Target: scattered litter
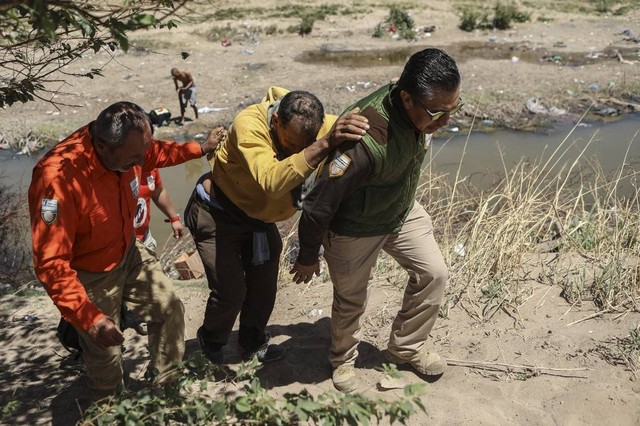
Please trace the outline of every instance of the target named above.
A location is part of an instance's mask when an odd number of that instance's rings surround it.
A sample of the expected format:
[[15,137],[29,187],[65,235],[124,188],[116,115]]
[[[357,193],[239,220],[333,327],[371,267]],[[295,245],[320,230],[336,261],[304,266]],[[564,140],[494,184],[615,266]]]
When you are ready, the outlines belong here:
[[39,319],[38,318],[36,315],[29,314],[22,316],[18,317],[14,317],[13,320],[14,322],[21,321],[27,322],[31,323]]
[[511,62],[514,63],[518,63],[519,61],[519,57],[515,56],[512,56],[511,58]]
[[6,290],[8,290],[12,288],[12,285],[7,283],[0,283],[0,292],[2,292]]
[[173,263],[173,265],[177,271],[181,280],[198,279],[204,276],[205,273],[202,261],[197,251],[193,251],[191,252],[183,252]]
[[351,86],[347,85],[344,87],[350,92],[354,92],[355,90],[355,86]]
[[497,38],[497,36],[493,35],[492,35],[487,38],[488,43],[489,42],[495,42]]
[[397,378],[386,376],[382,378],[377,384],[378,390],[382,390],[403,389],[406,386],[401,376]]
[[549,112],[547,108],[546,107],[542,105],[541,100],[540,98],[534,97],[527,100],[526,105],[527,108],[529,112],[536,114],[546,114]]
[[229,109],[228,107],[210,107],[206,106],[198,109],[198,113],[201,114],[216,112],[217,112]]
[[490,119],[486,119],[482,120],[482,123],[486,125],[490,126],[494,124],[494,121]]
[[577,124],[577,127],[582,127],[587,128],[592,127],[592,125],[588,123],[581,122]]
[[253,55],[255,52],[255,50],[247,49],[243,49],[238,52],[241,54]]
[[466,256],[466,252],[463,244],[459,243],[455,245],[453,250],[455,254],[459,255],[460,257],[464,257]]
[[367,89],[371,87],[371,83],[367,81],[368,82],[363,82],[360,81],[356,82],[356,86],[357,85],[363,88],[363,89]]
[[460,131],[459,127],[452,127],[447,130],[453,133],[456,133]]
[[[638,61],[632,61],[624,59],[620,53],[618,52],[620,51],[615,50],[615,53],[617,58],[620,63],[631,65],[633,65]],[[608,83],[611,85],[614,83],[612,82]]]
[[231,46],[232,43],[231,40],[227,39],[228,38],[224,38],[221,40],[221,44],[223,47],[227,47]]
[[4,149],[7,150],[11,149],[11,146],[7,143],[0,143],[0,149]]
[[549,62],[559,63],[560,62],[564,59],[563,58],[561,55],[557,55],[547,54],[543,56],[543,60],[545,60]]
[[596,59],[603,55],[603,53],[602,52],[592,51],[594,52],[590,52],[584,56],[587,58],[592,59]]
[[594,91],[598,90],[599,86],[597,83],[594,83],[590,84],[588,88],[592,91]]
[[322,316],[324,310],[315,308],[313,309],[311,309],[307,314],[308,317],[311,318],[316,318]]
[[566,114],[567,113],[566,109],[559,108],[555,107],[551,107],[550,109],[549,107],[549,114],[553,116],[561,116]]
[[597,115],[604,116],[609,116],[616,115],[618,114],[618,110],[612,107],[602,107],[597,109],[593,112]]

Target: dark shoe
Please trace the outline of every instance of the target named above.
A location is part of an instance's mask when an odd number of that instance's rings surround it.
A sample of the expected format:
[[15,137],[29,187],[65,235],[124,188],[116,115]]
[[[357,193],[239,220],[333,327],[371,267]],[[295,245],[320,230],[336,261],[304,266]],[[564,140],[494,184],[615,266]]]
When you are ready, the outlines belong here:
[[147,323],[142,321],[131,325],[131,328],[136,331],[138,335],[144,336],[148,335]]
[[241,356],[245,360],[250,360],[255,356],[259,361],[263,363],[267,363],[279,360],[283,358],[285,353],[285,349],[279,345],[269,345],[268,339],[264,344],[260,346],[257,350],[253,351],[247,351],[240,347]]
[[208,360],[215,364],[223,364],[223,354],[221,348],[216,350],[207,345],[204,341],[202,335],[202,330],[200,327],[197,332],[197,340],[203,354]]

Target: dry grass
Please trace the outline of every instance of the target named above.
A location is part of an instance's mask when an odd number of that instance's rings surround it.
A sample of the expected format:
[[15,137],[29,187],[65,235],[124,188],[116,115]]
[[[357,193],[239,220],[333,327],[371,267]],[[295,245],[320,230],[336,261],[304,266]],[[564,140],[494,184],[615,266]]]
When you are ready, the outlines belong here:
[[[592,300],[600,310],[608,309],[612,312],[629,309],[638,310],[640,264],[637,254],[640,250],[640,231],[639,192],[636,183],[639,172],[627,166],[627,158],[623,159],[621,168],[612,176],[606,175],[595,160],[584,158],[584,154],[593,137],[575,160],[568,160],[568,154],[575,143],[570,133],[556,149],[534,164],[523,160],[511,169],[505,163],[502,177],[489,189],[474,188],[459,173],[450,181],[438,175],[427,164],[425,180],[418,193],[418,198],[432,215],[443,253],[452,271],[443,314],[463,299],[481,307],[481,319],[486,319],[505,307],[516,308],[528,293],[530,280],[535,279],[523,265],[524,255],[553,251],[558,257],[577,256],[589,262],[574,262],[573,267],[559,267],[559,261],[542,264],[545,271],[543,282],[563,286],[569,302]],[[619,192],[623,186],[628,190],[623,194]]]
[[[467,312],[478,321],[487,320],[500,311],[519,318],[518,307],[531,293],[533,281],[562,287],[564,296],[570,304],[592,302],[600,312],[640,311],[640,259],[640,191],[637,186],[638,168],[629,167],[627,157],[621,161],[622,166],[612,175],[607,175],[594,159],[586,158],[584,154],[596,135],[581,150],[577,158],[569,155],[576,147],[571,132],[556,149],[543,155],[537,162],[522,161],[510,168],[503,160],[503,170],[495,175],[495,183],[489,188],[476,188],[460,171],[453,177],[440,175],[432,165],[437,152],[432,152],[431,162],[426,164],[417,197],[433,218],[436,235],[450,270],[450,280],[441,314],[445,315],[463,300]],[[374,270],[374,277],[402,287],[407,276],[392,258],[382,254]],[[281,280],[288,282],[288,263],[282,267]],[[531,267],[530,258],[539,259]],[[295,236],[288,232],[287,241]],[[328,280],[326,275],[318,279]]]

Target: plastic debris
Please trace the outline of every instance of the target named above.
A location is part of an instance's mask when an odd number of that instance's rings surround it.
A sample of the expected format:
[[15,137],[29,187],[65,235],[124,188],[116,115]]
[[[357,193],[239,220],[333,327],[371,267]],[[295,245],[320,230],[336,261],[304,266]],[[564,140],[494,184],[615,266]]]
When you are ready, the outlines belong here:
[[452,127],[448,129],[449,132],[456,133],[460,131],[459,127]]
[[231,40],[227,39],[228,38],[224,38],[221,40],[221,44],[223,47],[227,47],[231,46],[232,43]]
[[454,253],[461,257],[465,257],[466,256],[466,252],[463,244],[459,243],[455,245],[453,249]]
[[541,99],[536,97],[534,97],[527,100],[526,105],[527,108],[529,112],[536,114],[546,114],[550,111],[541,103]]
[[312,308],[307,314],[308,317],[311,318],[316,318],[322,316],[323,312],[323,310],[322,309]]
[[597,115],[604,116],[609,116],[616,115],[618,114],[618,110],[612,107],[602,107],[597,109],[593,112]]
[[367,89],[371,87],[371,83],[367,81],[368,82],[363,82],[360,81],[356,82],[356,86],[357,85],[363,88],[363,89]]
[[550,109],[549,107],[549,114],[553,116],[561,116],[566,114],[567,113],[566,109],[559,108],[555,107],[551,107]]
[[243,49],[238,52],[241,54],[253,55],[255,52],[254,50],[248,49]]
[[201,114],[209,113],[213,112],[217,112],[229,109],[228,107],[209,107],[205,106],[198,109],[198,113]]
[[511,62],[514,63],[514,64],[519,62],[519,57],[515,56],[512,56],[511,58]]
[[590,84],[588,88],[593,91],[594,91],[598,90],[599,86],[597,83],[594,83]]
[[15,322],[20,321],[27,322],[31,323],[39,319],[38,318],[36,315],[30,314],[29,314],[22,316],[18,317],[14,317],[13,320]]
[[490,119],[486,119],[482,120],[482,123],[486,125],[490,126],[494,124],[494,121]]

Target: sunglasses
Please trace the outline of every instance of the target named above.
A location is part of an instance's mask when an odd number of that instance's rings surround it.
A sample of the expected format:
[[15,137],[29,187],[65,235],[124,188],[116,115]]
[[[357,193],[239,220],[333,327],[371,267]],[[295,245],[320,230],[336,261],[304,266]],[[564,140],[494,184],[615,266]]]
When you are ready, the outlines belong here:
[[425,105],[419,100],[413,96],[411,96],[413,100],[421,106],[430,116],[432,121],[436,121],[442,117],[446,114],[452,115],[456,113],[464,106],[464,102],[460,96],[459,101],[458,99],[458,104],[451,109],[447,111],[441,111],[433,112],[429,111]]

